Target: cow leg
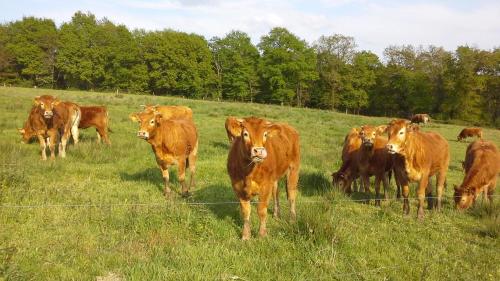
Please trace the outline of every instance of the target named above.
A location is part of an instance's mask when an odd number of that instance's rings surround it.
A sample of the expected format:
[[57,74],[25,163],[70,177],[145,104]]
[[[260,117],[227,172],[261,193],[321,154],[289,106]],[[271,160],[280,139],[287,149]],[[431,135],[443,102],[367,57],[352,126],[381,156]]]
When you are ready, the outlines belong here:
[[405,184],[402,184],[403,205],[403,214],[407,216],[407,214],[408,216],[410,211],[409,206],[409,198],[408,200],[409,194],[409,188],[408,183],[403,183]]
[[[71,130],[71,134],[73,138],[74,144],[77,144],[79,141],[79,132],[78,125],[76,124],[74,125],[72,125]],[[68,138],[66,139],[69,139],[69,135]]]
[[267,222],[267,208],[270,198],[273,189],[275,184],[272,184],[272,186],[266,186],[263,193],[262,191],[259,195],[259,202],[257,208],[257,210],[259,217],[260,224],[259,229],[259,236],[264,238],[267,234],[267,230],[266,226]]
[[241,214],[243,219],[242,240],[246,240],[250,239],[251,235],[250,222],[250,217],[251,209],[250,200],[240,199],[240,204]]
[[164,180],[164,191],[163,189],[164,196],[168,198],[169,197],[171,193],[171,189],[169,187],[169,175],[168,166],[162,166],[164,167],[160,167],[162,171],[162,176]]
[[287,174],[287,198],[289,202],[290,206],[290,220],[295,222],[296,218],[296,200],[297,192],[298,186],[297,188],[299,177],[299,171],[298,167],[290,167],[290,168]]
[[273,199],[274,203],[273,216],[274,218],[278,218],[280,217],[280,213],[279,194],[278,184],[277,180],[274,184],[273,189]]
[[444,187],[446,180],[446,170],[443,170],[438,173],[436,182],[437,188],[437,209],[440,210],[441,210],[442,206],[442,198],[444,191]]
[[53,130],[52,130],[48,132],[49,137],[48,140],[49,143],[48,144],[51,155],[50,156],[51,159],[55,159],[55,148],[58,138],[57,131]]
[[42,160],[47,160],[46,150],[47,146],[47,144],[43,136],[39,135],[37,135],[38,138],[41,151],[41,154]]
[[182,159],[178,164],[178,170],[179,176],[178,174],[178,179],[181,185],[182,189],[181,193],[182,197],[187,197],[190,195],[189,192],[189,188],[186,183],[185,181],[186,163],[186,159]]
[[432,210],[434,207],[434,203],[432,191],[432,181],[431,177],[429,177],[426,189],[426,196],[428,204],[428,210]]
[[97,144],[99,144],[101,143],[101,133],[99,129],[96,129],[97,141],[96,140]]
[[422,175],[422,177],[419,183],[417,190],[418,207],[417,216],[418,219],[423,219],[424,215],[424,209],[423,207],[425,199],[425,193],[428,185],[428,181],[429,177],[426,175]]
[[365,175],[361,176],[364,188],[364,191],[367,197],[366,201],[365,203],[369,204],[370,202],[370,181],[369,176]]
[[489,186],[488,185],[485,191],[485,197],[487,201],[487,203],[492,204],[493,202],[493,194],[496,187],[497,179],[497,177],[495,177],[491,182]]
[[195,181],[196,163],[197,156],[195,153],[191,153],[188,157],[189,166],[190,174],[190,188],[194,189],[195,187]]
[[375,179],[375,191],[376,195],[375,204],[376,206],[380,206],[380,188],[381,180],[380,176],[376,176]]
[[[353,191],[355,192],[359,192],[358,183],[357,185],[357,181],[355,178],[352,182],[353,187]],[[351,185],[348,186],[349,190],[351,190]]]

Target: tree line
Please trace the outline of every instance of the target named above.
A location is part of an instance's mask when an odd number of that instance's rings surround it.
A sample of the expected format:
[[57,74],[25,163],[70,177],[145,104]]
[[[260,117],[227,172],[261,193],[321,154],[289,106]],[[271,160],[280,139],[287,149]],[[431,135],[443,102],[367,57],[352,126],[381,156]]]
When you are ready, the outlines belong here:
[[92,13],[76,12],[70,21],[57,27],[53,20],[25,16],[22,20],[0,24],[0,83],[18,86],[110,91],[182,96],[192,98],[217,99],[236,101],[268,103],[336,110],[359,114],[409,117],[412,113],[430,113],[434,118],[460,120],[500,127],[500,48],[484,50],[468,46],[459,46],[453,53],[437,46],[419,47],[408,45],[386,47],[382,59],[372,52],[358,49],[354,37],[337,34],[322,37],[310,44],[284,28],[276,27],[262,37],[257,45],[252,44],[249,35],[240,31],[232,31],[222,38],[216,37],[206,40],[203,36],[166,29],[162,31],[130,30],[123,25],[117,25],[105,18],[97,19]]

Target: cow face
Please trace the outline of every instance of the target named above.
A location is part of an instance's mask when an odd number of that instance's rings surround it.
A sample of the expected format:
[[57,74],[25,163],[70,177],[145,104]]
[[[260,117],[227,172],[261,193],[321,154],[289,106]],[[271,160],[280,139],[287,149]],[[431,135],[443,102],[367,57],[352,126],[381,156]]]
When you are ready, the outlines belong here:
[[455,190],[454,195],[455,207],[458,209],[465,209],[469,208],[471,204],[475,201],[475,195],[473,191],[469,188],[460,188],[455,185],[454,188]]
[[279,127],[266,120],[253,117],[243,119],[239,119],[230,117],[226,122],[230,134],[236,138],[241,138],[243,144],[242,146],[245,154],[253,163],[257,164],[263,162],[267,157],[267,151],[265,147],[267,140],[278,133],[279,133]]
[[388,133],[388,139],[387,148],[389,153],[393,154],[400,153],[404,148],[406,140],[408,135],[414,132],[419,130],[419,126],[411,124],[408,120],[400,119],[398,120],[393,120],[389,125],[387,129]]
[[35,97],[34,102],[36,106],[40,107],[42,113],[44,118],[49,119],[53,117],[54,113],[53,114],[54,107],[58,105],[60,102],[58,99],[52,96],[48,95],[41,95],[43,96],[39,96]]
[[373,147],[376,137],[380,135],[386,131],[388,126],[384,125],[376,127],[372,126],[362,126],[359,135],[361,139],[364,146],[369,148]]
[[25,126],[24,128],[19,128],[18,131],[20,133],[21,137],[23,143],[28,144],[34,135],[35,135],[30,128]]
[[139,113],[134,113],[129,116],[131,120],[139,123],[139,130],[137,134],[138,137],[147,140],[155,136],[158,127],[162,119],[162,115],[157,112],[143,112]]

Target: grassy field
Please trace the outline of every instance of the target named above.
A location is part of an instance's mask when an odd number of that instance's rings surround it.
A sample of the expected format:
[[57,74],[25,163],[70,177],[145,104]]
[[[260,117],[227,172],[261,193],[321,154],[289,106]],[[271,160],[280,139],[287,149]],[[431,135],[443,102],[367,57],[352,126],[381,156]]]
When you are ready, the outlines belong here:
[[[390,119],[358,116],[315,110],[263,105],[184,100],[179,98],[14,88],[0,88],[0,280],[94,280],[102,278],[110,280],[500,280],[500,205],[495,203],[492,207],[478,206],[466,212],[456,212],[450,199],[445,200],[443,212],[427,211],[424,221],[416,221],[416,202],[412,200],[411,217],[402,217],[402,203],[396,200],[384,201],[381,208],[354,201],[364,196],[358,193],[349,198],[331,189],[329,174],[340,166],[341,143],[349,128],[365,124],[385,124]],[[228,149],[224,120],[228,115],[243,116],[253,115],[286,122],[297,128],[301,135],[302,161],[296,223],[288,222],[288,207],[282,191],[282,218],[268,220],[269,236],[263,239],[255,238],[258,225],[256,210],[252,210],[252,240],[245,242],[240,241],[241,222],[238,204],[190,204],[198,202],[236,202],[225,167]],[[197,185],[192,198],[186,200],[178,196],[168,203],[162,195],[162,179],[149,144],[136,137],[137,125],[128,120],[128,114],[139,109],[139,105],[144,103],[186,105],[193,109],[200,140],[197,168]],[[81,131],[82,140],[77,146],[69,145],[67,158],[41,162],[38,144],[21,144],[16,128],[22,126],[35,95],[49,94],[84,105],[107,105],[110,113],[112,147],[95,144],[95,131],[91,129]],[[450,143],[451,155],[446,196],[452,196],[454,184],[460,184],[463,176],[461,166],[467,143],[455,141],[461,126],[432,124],[423,129],[439,131]],[[500,145],[500,131],[486,128],[484,136]],[[175,192],[179,190],[175,170],[171,178]],[[411,197],[416,196],[412,186]]]

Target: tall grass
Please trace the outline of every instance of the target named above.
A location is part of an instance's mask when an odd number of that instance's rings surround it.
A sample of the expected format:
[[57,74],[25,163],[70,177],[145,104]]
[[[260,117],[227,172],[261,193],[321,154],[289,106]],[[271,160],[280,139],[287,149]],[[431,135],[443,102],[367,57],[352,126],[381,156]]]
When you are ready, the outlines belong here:
[[[0,280],[94,280],[101,278],[135,280],[456,280],[500,280],[498,224],[498,203],[490,207],[479,205],[467,212],[458,212],[447,199],[441,212],[427,211],[423,222],[416,221],[416,205],[412,202],[410,219],[402,217],[402,204],[396,200],[385,201],[380,208],[355,201],[361,194],[347,197],[330,188],[330,173],[341,165],[340,155],[343,138],[350,127],[365,124],[384,124],[390,119],[348,115],[324,111],[252,104],[197,101],[167,97],[120,95],[85,92],[57,91],[11,88],[0,89]],[[242,224],[235,198],[225,169],[228,147],[223,122],[228,115],[241,116],[253,115],[286,122],[297,128],[301,135],[302,164],[296,223],[289,223],[285,192],[281,192],[282,219],[268,219],[269,237],[242,242],[239,238]],[[188,105],[193,109],[195,122],[199,130],[200,148],[197,166],[197,185],[192,198],[186,200],[178,197],[166,202],[161,191],[162,179],[149,144],[135,137],[137,126],[126,117],[144,103]],[[67,159],[41,162],[37,143],[22,145],[15,127],[21,127],[35,95],[50,94],[85,105],[102,104],[109,107],[112,131],[110,147],[95,144],[95,132],[91,129],[83,131],[81,144],[69,146]],[[423,129],[439,131],[450,142],[451,160],[447,186],[460,183],[463,177],[461,166],[467,143],[456,141],[456,136],[462,127],[435,123]],[[499,144],[500,131],[485,129],[485,137]],[[252,214],[252,235],[256,235],[258,221],[255,209]],[[175,170],[172,177],[174,190],[180,191]],[[200,202],[231,202],[227,204],[195,205]],[[451,197],[453,188],[447,188],[446,195]]]

